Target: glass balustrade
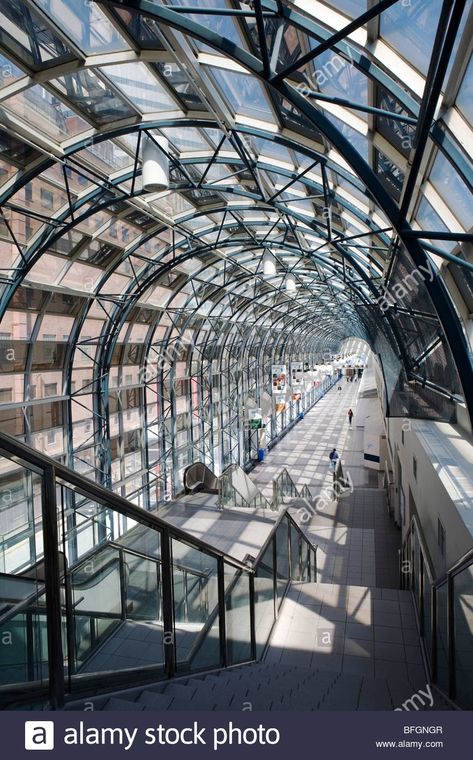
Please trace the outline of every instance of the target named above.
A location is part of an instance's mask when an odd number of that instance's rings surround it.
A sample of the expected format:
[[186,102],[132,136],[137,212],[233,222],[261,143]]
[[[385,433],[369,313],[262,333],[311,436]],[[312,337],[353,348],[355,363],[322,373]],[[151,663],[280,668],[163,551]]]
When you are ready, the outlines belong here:
[[234,464],[226,468],[219,479],[219,505],[221,509],[235,508],[258,509],[275,509],[274,505],[263,495],[242,468]]
[[[154,513],[148,512],[1,433],[0,448],[13,458],[0,459],[0,494],[8,514],[1,510],[0,639],[10,645],[0,647],[0,704],[19,706],[32,703],[56,709],[78,694],[137,683],[255,660],[263,654],[290,580],[310,580],[316,553],[289,514],[282,510],[258,558],[242,563],[159,519]],[[270,503],[252,489],[246,474],[232,468],[227,481],[246,505],[270,507]],[[286,479],[285,489],[294,488]]]
[[412,590],[419,621],[419,630],[428,669],[434,683],[440,689],[462,709],[472,709],[471,682],[473,675],[473,552],[470,552],[446,573],[445,577],[434,581],[429,556],[417,521],[414,517],[403,546],[403,564],[410,570],[405,575],[408,587]]

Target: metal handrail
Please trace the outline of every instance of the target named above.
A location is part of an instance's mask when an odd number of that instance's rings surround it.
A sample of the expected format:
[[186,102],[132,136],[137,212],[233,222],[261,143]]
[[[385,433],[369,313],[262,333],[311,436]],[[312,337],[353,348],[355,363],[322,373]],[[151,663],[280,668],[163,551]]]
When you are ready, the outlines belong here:
[[[238,464],[233,463],[228,465],[218,478],[218,484],[220,508],[223,508],[223,490],[225,479],[231,477],[231,472],[240,471],[252,484],[256,492],[251,501],[259,500],[265,504],[261,508],[266,509],[275,510],[275,505],[267,499],[248,476],[246,472]],[[241,500],[251,508],[251,503],[239,490],[231,481],[231,487],[238,495]]]
[[[281,524],[285,518],[288,518],[291,525],[298,532],[302,539],[317,556],[318,545],[313,545],[291,516],[287,507],[279,513],[270,532],[251,565],[247,565],[248,569],[252,568],[255,574],[256,574],[261,561]],[[198,636],[195,643],[192,648],[188,661],[190,662],[197,652],[206,634],[211,628],[216,616],[219,611],[219,605],[217,604],[206,622],[204,627]],[[225,601],[229,598],[236,584],[241,577],[240,571],[232,580],[227,589],[224,596]]]
[[71,485],[84,496],[136,521],[161,532],[165,532],[171,537],[185,542],[212,556],[223,558],[226,562],[242,569],[247,569],[242,562],[199,538],[192,536],[176,526],[172,525],[153,513],[142,509],[121,496],[92,481],[48,456],[33,449],[10,435],[0,432],[0,453],[6,457],[29,469],[36,468],[37,474],[43,474],[46,469],[52,468],[56,479],[60,479]]
[[[305,545],[314,552],[316,561],[316,550],[286,510],[279,514],[253,566],[239,560],[174,526],[169,524],[155,514],[148,512],[45,455],[35,451],[16,439],[4,433],[0,433],[0,451],[9,459],[42,476],[42,523],[44,546],[44,589],[47,600],[47,654],[48,674],[43,683],[43,694],[48,695],[52,709],[63,706],[67,683],[76,678],[72,659],[74,648],[69,644],[70,675],[65,677],[62,639],[64,602],[62,588],[64,572],[60,567],[60,537],[58,533],[58,513],[56,498],[58,484],[70,487],[87,498],[157,532],[160,537],[161,554],[159,560],[162,570],[162,608],[165,630],[175,630],[173,607],[173,569],[171,539],[176,539],[192,549],[196,549],[214,559],[217,565],[220,659],[223,666],[227,663],[227,639],[225,627],[225,601],[224,570],[225,564],[248,576],[252,659],[256,659],[254,578],[264,553],[272,541],[276,553],[275,534],[282,520],[287,516],[288,524],[298,533]],[[175,674],[175,652],[172,643],[164,642],[164,671],[169,678]],[[21,687],[14,684],[0,687],[0,694],[17,693]],[[72,604],[66,593],[66,617],[73,614]],[[122,552],[128,552],[126,545],[118,544],[117,548]],[[83,554],[73,567],[78,568],[85,558]],[[96,547],[102,549],[110,544],[108,539]],[[273,568],[273,582],[276,586],[276,564]],[[118,675],[113,678],[114,683],[121,681]],[[96,685],[102,683],[96,673]],[[289,566],[288,583],[291,577],[291,566]],[[71,627],[67,635],[74,635]],[[142,672],[143,668],[137,668],[135,672]],[[301,564],[300,572],[306,572]],[[93,676],[87,682],[94,683]],[[67,575],[73,570],[69,567]]]
[[[455,577],[473,564],[473,549],[469,550],[451,565],[447,571],[439,577],[435,578],[435,573],[425,539],[418,518],[413,514],[402,548],[402,556],[405,556],[406,547],[414,529],[419,543],[423,566],[427,571],[430,583],[430,603],[431,613],[430,642],[432,649],[432,659],[430,658],[420,625],[422,611],[423,599],[420,600],[421,608],[418,609],[416,601],[414,603],[421,636],[421,646],[424,662],[431,677],[435,679],[434,684],[438,692],[444,696],[455,709],[462,709],[459,705],[454,702],[456,673],[455,668],[455,652],[453,644],[453,632],[455,628],[453,589],[453,581]],[[437,635],[438,613],[438,597],[439,589],[447,584],[447,597],[446,616],[448,648],[448,686],[447,691],[437,683],[437,668],[438,646]],[[422,598],[424,593],[423,584],[422,585]]]
[[273,503],[278,507],[278,496],[277,498],[278,481],[283,478],[287,478],[290,482],[295,492],[294,498],[305,498],[313,502],[313,497],[308,486],[305,484],[299,489],[286,467],[283,467],[276,477],[273,480]]

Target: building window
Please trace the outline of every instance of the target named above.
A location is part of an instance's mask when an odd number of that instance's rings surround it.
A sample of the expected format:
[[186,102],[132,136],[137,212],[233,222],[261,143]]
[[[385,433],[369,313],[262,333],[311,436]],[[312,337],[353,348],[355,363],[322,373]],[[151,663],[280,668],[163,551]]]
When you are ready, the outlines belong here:
[[442,556],[445,556],[445,546],[446,536],[444,527],[442,523],[438,517],[438,545]]
[[415,456],[413,456],[413,472],[414,478],[417,482],[417,460]]
[[2,388],[4,389],[0,389],[0,403],[7,403],[12,401],[13,397],[12,388]]
[[50,396],[58,396],[57,383],[50,383],[44,385],[44,395],[45,397]]
[[11,336],[12,337],[10,332],[0,332],[0,340],[11,340]]
[[56,432],[53,430],[48,430],[47,433],[47,443],[50,444],[54,444],[56,441]]
[[40,193],[41,199],[41,205],[46,208],[53,209],[54,202],[54,198],[53,193],[49,190],[42,188]]
[[402,444],[404,447],[405,442],[404,435],[404,430],[402,430],[401,433],[401,438]]

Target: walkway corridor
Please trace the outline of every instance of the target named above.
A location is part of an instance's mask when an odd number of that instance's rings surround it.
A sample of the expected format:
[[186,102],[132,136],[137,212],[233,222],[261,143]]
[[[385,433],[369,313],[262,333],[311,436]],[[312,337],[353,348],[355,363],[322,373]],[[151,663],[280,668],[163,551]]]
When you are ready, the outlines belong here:
[[[297,485],[308,484],[314,497],[320,496],[317,512],[305,523],[300,519],[302,502],[295,501],[290,508],[313,544],[317,544],[317,583],[293,582],[281,607],[263,662],[236,667],[204,675],[162,682],[94,700],[95,709],[152,710],[186,710],[199,708],[209,710],[254,710],[337,710],[450,709],[429,684],[424,670],[410,591],[399,591],[398,552],[401,534],[388,517],[384,491],[378,487],[378,472],[363,467],[363,421],[357,417],[357,398],[363,383],[342,383],[342,392],[335,387],[271,451],[266,461],[253,469],[252,478],[271,498],[271,481],[286,466]],[[337,502],[330,499],[332,478],[328,465],[328,454],[334,446],[340,451],[345,477],[350,476],[355,488]],[[346,412],[351,407],[354,411],[353,428],[349,427]],[[183,507],[186,528],[191,520]],[[221,522],[222,540],[226,526]]]
[[[287,468],[296,484],[300,486],[307,484],[314,496],[331,483],[332,477],[329,471],[329,453],[335,446],[340,453],[347,447],[347,438],[353,434],[349,429],[347,413],[350,407],[355,413],[352,424],[354,430],[357,422],[355,406],[361,382],[347,383],[343,377],[339,386],[343,389],[339,392],[337,384],[308,412],[303,420],[299,422],[270,450],[265,461],[255,467],[250,476],[268,498],[272,499],[272,480],[283,467]],[[366,474],[362,473],[354,482],[361,485]]]
[[[316,513],[303,526],[312,543],[318,546],[318,583],[293,583],[282,608],[267,651],[266,662],[279,667],[295,666],[315,671],[330,671],[358,677],[353,684],[333,693],[333,701],[323,706],[329,709],[391,709],[400,705],[419,689],[425,689],[427,683],[410,592],[399,590],[399,561],[400,533],[388,516],[384,489],[379,488],[377,472],[363,467],[363,420],[357,418],[357,398],[362,384],[342,382],[342,392],[335,386],[269,454],[268,459],[254,470],[253,478],[262,489],[285,465],[298,486],[307,483],[318,504]],[[331,474],[328,467],[328,454],[335,445],[342,459],[345,478],[349,476],[355,489],[335,502],[331,498]],[[347,411],[350,406],[354,410],[353,429],[348,426]],[[295,503],[295,514],[302,503]]]

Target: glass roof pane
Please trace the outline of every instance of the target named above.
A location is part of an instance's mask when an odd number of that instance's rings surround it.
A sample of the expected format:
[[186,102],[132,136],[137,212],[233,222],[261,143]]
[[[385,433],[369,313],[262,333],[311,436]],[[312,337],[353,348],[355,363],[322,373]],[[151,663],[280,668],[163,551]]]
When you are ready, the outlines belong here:
[[191,127],[185,129],[174,127],[170,128],[165,128],[160,130],[165,137],[181,152],[202,150],[211,152],[211,148],[202,135],[200,131],[195,128]]
[[155,64],[156,68],[165,79],[168,85],[185,104],[187,108],[197,110],[205,110],[205,106],[197,91],[191,83],[189,78],[184,70],[174,62],[158,62]]
[[5,47],[18,55],[28,65],[34,68],[53,59],[65,56],[69,56],[71,52],[64,42],[49,29],[43,19],[32,9],[19,0],[2,0],[0,7],[0,39]]
[[0,54],[0,89],[10,84],[20,78],[26,74],[20,69],[12,62],[4,56],[5,55]]
[[465,229],[470,229],[473,224],[473,200],[471,191],[463,181],[453,166],[439,150],[430,175],[430,180],[451,210],[454,215],[461,223]]
[[19,93],[5,100],[3,105],[36,129],[58,140],[72,137],[88,129],[90,125],[55,96],[38,84],[29,89]]
[[279,160],[289,164],[289,165],[293,165],[289,152],[283,145],[271,140],[265,140],[261,138],[252,136],[248,138],[250,145],[255,147],[257,155],[263,156]]
[[467,68],[457,97],[456,104],[470,124],[473,124],[473,56],[470,60]]
[[159,35],[159,27],[158,22],[154,19],[141,16],[138,12],[127,8],[114,8],[113,12],[120,20],[125,28],[133,37],[138,43],[144,47],[153,47],[153,49],[163,49]]
[[326,0],[329,5],[353,18],[358,17],[367,10],[367,0],[337,0],[333,1],[329,0]]
[[76,42],[80,49],[89,55],[100,53],[121,51],[129,47],[103,12],[95,3],[72,0],[36,0],[39,6],[43,8],[58,26]]
[[[350,62],[334,51],[330,49],[317,56],[305,70],[306,79],[313,88],[324,94],[342,98],[361,105],[368,105],[368,78]],[[359,118],[367,119],[368,115],[361,111],[354,111]],[[316,49],[318,42],[311,39],[311,48]]]
[[408,4],[399,1],[382,13],[380,31],[382,37],[389,43],[407,60],[425,75],[427,72],[432,51],[442,4],[442,0],[417,0]]
[[136,112],[112,89],[89,69],[63,76],[51,82],[61,93],[88,117],[100,125],[108,124],[112,121],[135,116]]
[[342,133],[366,160],[368,159],[368,141],[367,137],[351,127],[343,121],[335,117],[329,113],[324,113],[327,117]]
[[[416,220],[422,230],[431,231],[442,231],[449,232],[447,227],[427,199],[424,198],[420,204],[416,216]],[[451,252],[455,245],[456,244],[452,241],[433,240],[433,245],[441,250]]]
[[[240,46],[242,46],[242,40],[234,20],[229,15],[206,14],[205,10],[210,8],[228,10],[228,5],[226,0],[205,0],[205,4],[199,3],[189,3],[188,0],[172,0],[171,5],[179,6],[194,7],[198,10],[201,6],[203,12],[190,14],[186,13],[180,14],[195,21],[215,33],[230,40]],[[211,50],[202,43],[196,42],[197,46],[201,49],[205,48]],[[162,0],[158,0],[159,4],[164,4]]]
[[137,63],[121,64],[104,67],[101,71],[111,79],[138,109],[143,113],[155,112],[174,110],[178,108],[175,102],[156,77],[151,74],[144,63]]
[[224,96],[231,106],[235,113],[270,122],[274,122],[274,116],[267,102],[263,93],[263,89],[257,80],[250,75],[219,69],[212,67],[212,74],[222,91]]
[[106,140],[92,145],[75,154],[75,158],[80,161],[83,160],[93,166],[100,171],[104,171],[108,174],[117,171],[133,164],[134,159],[117,145],[112,141]]

